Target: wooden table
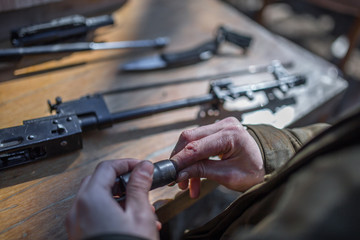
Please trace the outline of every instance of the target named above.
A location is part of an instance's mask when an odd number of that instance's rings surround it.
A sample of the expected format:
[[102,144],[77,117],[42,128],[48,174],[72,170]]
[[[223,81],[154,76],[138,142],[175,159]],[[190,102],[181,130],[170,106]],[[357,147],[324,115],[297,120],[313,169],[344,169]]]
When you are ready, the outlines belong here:
[[[118,65],[136,57],[154,54],[155,50],[118,50],[35,56],[26,56],[16,63],[16,69],[9,74],[9,70],[2,72],[0,87],[0,128],[21,125],[23,120],[36,118],[49,115],[46,100],[60,96],[66,101],[99,91],[190,77],[195,77],[243,69],[251,65],[265,65],[275,58],[284,61],[293,61],[294,65],[290,72],[306,73],[308,77],[307,85],[290,92],[296,98],[297,104],[283,108],[274,114],[264,110],[259,112],[263,121],[257,120],[256,114],[250,113],[243,115],[243,122],[263,122],[281,126],[293,124],[338,96],[346,87],[346,82],[338,77],[336,69],[330,64],[282,38],[272,34],[220,1],[199,0],[195,1],[158,0],[144,1],[130,1],[114,12],[116,25],[101,28],[95,31],[95,41],[117,41],[154,38],[160,36],[167,36],[171,38],[171,43],[165,50],[172,51],[187,49],[212,38],[215,30],[220,24],[225,24],[233,29],[254,36],[254,42],[246,55],[236,48],[228,46],[221,47],[221,54],[206,62],[182,68],[146,73],[119,73]],[[65,217],[73,201],[82,178],[92,173],[98,163],[105,160],[129,157],[157,161],[168,157],[181,132],[185,129],[212,122],[225,116],[202,118],[198,118],[199,107],[192,107],[118,124],[109,129],[84,133],[83,138],[83,149],[66,155],[41,161],[0,172],[0,239],[67,239],[64,223]],[[208,89],[208,81],[151,89],[108,97],[107,102],[112,111],[116,111],[205,94]],[[165,187],[151,192],[150,198],[157,206],[160,220],[166,221],[185,206],[178,204],[188,198],[175,187]],[[255,79],[252,75],[241,78],[244,83],[251,83]],[[177,200],[170,202],[178,194]]]

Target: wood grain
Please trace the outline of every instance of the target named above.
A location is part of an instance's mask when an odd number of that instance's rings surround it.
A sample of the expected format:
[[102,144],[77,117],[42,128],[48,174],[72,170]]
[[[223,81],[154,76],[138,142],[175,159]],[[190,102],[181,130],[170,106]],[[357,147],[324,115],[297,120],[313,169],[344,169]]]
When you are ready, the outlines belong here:
[[[160,36],[167,36],[171,38],[171,43],[165,51],[175,51],[190,48],[212,37],[215,30],[219,25],[224,24],[236,30],[254,36],[254,41],[246,56],[235,47],[225,46],[221,49],[222,53],[209,61],[182,68],[144,73],[119,73],[118,65],[140,56],[148,56],[157,52],[156,50],[118,50],[74,53],[54,55],[27,56],[16,62],[12,71],[0,72],[0,77],[3,81],[0,85],[0,128],[21,125],[23,120],[36,118],[49,115],[46,100],[60,96],[66,101],[99,91],[183,78],[200,76],[238,70],[254,64],[267,64],[274,59],[285,61],[292,60],[296,66],[290,71],[308,73],[308,85],[290,93],[296,98],[297,103],[291,107],[295,115],[288,124],[305,116],[342,92],[346,87],[346,83],[337,75],[332,74],[333,66],[293,44],[268,32],[230,7],[219,1],[200,0],[196,1],[154,0],[150,1],[130,1],[113,13],[116,21],[115,26],[98,29],[95,33],[95,41],[116,41],[154,38]],[[237,113],[224,112],[218,117],[198,118],[199,107],[192,107],[119,124],[102,131],[87,132],[83,136],[83,149],[79,151],[0,172],[0,239],[67,239],[64,220],[83,178],[92,173],[97,164],[105,160],[131,157],[150,160],[154,162],[168,157],[181,132],[185,129],[213,122],[230,114],[240,115]],[[208,91],[208,82],[198,82],[190,84],[151,89],[108,97],[106,101],[113,112],[140,106],[200,95]],[[157,203],[159,218],[165,221],[189,205],[177,187],[166,187],[150,192],[150,202]],[[262,81],[262,78],[245,77],[242,82]],[[169,206],[168,200],[175,200]]]

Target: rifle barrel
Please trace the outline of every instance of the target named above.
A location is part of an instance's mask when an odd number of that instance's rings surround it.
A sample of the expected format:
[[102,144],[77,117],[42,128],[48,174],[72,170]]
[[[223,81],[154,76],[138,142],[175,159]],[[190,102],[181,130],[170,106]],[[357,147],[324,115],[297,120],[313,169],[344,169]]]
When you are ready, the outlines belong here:
[[215,102],[217,101],[216,97],[212,94],[207,94],[202,96],[185,99],[177,100],[169,102],[156,105],[141,107],[133,109],[123,111],[115,113],[112,113],[113,121],[114,123],[126,121],[148,116],[159,113],[165,112],[182,108],[186,107],[190,107],[203,104]]

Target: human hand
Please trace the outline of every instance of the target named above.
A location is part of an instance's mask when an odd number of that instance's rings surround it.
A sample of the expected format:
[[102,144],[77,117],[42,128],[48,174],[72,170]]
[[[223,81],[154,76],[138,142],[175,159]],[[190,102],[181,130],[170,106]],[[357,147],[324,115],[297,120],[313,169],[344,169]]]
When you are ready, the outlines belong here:
[[[171,155],[171,159],[175,160],[180,170],[177,181],[180,188],[185,190],[189,185],[190,197],[197,198],[200,192],[200,178],[207,178],[215,181],[233,190],[240,191],[244,191],[263,180],[265,173],[262,156],[259,148],[255,141],[251,136],[236,118],[230,117],[213,124],[200,127],[182,132],[176,145]],[[212,156],[221,156],[221,160],[208,160]]]
[[[67,217],[66,225],[69,237],[69,239],[82,239],[98,235],[110,233],[131,235],[141,237],[148,239],[159,239],[158,230],[162,227],[156,219],[153,206],[149,203],[148,196],[148,192],[152,183],[153,166],[150,162],[133,159],[120,159],[122,160],[105,161],[99,164],[93,174],[85,178],[82,183],[74,203]],[[133,170],[127,185],[125,204],[121,205],[112,197],[112,188],[115,182],[116,177],[130,171]]]

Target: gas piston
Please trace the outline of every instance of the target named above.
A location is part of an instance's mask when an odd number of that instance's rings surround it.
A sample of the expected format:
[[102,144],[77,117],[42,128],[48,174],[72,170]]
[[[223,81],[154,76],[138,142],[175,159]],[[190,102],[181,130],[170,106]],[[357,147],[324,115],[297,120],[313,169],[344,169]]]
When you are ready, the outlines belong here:
[[[154,163],[154,168],[153,179],[152,184],[150,190],[152,190],[169,184],[173,182],[177,179],[177,173],[178,171],[176,161],[169,159],[163,160]],[[130,178],[131,172],[122,175],[116,178],[115,184],[113,188],[113,194],[115,199],[119,201],[124,200],[126,195],[126,187],[128,183]]]

